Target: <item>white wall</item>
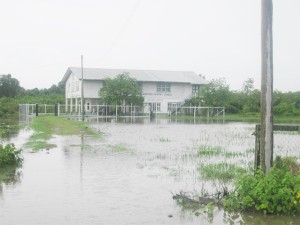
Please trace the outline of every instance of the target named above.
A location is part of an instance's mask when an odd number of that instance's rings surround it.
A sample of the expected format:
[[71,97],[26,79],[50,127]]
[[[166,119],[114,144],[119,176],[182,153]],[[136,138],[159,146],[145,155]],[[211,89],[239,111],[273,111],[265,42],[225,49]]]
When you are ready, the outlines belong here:
[[66,98],[79,98],[81,95],[81,91],[80,86],[81,88],[81,83],[77,77],[75,75],[71,74],[66,82],[66,86],[65,93]]
[[102,87],[103,86],[102,81],[86,80],[84,82],[84,98],[99,98],[99,91]]

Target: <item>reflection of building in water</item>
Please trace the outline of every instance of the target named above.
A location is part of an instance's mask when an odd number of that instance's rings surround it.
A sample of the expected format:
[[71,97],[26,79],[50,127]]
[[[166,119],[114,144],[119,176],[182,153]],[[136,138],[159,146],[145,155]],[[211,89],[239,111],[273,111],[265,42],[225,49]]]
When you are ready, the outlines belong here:
[[[190,98],[195,95],[199,94],[203,85],[208,83],[202,76],[190,71],[169,71],[147,70],[105,69],[95,68],[84,68],[83,73],[84,79],[83,87],[84,91],[85,111],[92,113],[95,109],[91,106],[99,104],[99,91],[103,86],[103,80],[106,78],[114,78],[119,74],[128,73],[130,77],[135,78],[138,82],[142,90],[143,96],[148,107],[148,110],[158,113],[167,113],[183,104],[185,100]],[[80,107],[81,93],[81,84],[82,70],[78,67],[71,67],[67,69],[62,81],[65,85],[66,110],[69,112],[73,110],[78,111]]]

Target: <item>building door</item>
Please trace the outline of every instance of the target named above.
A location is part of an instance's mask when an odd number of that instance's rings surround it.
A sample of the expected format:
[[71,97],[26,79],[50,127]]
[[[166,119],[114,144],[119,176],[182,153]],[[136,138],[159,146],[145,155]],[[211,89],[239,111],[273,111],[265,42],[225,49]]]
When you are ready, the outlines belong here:
[[159,102],[152,102],[154,103],[149,103],[150,107],[150,111],[156,113],[156,112],[160,112],[161,110],[161,103]]

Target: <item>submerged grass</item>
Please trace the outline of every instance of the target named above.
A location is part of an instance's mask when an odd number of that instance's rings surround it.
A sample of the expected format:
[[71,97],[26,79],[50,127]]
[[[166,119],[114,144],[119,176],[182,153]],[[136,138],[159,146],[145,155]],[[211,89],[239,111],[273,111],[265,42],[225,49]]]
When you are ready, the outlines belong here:
[[247,174],[247,169],[238,166],[234,164],[223,162],[222,163],[210,164],[203,165],[198,168],[199,171],[202,177],[206,180],[215,180],[217,179],[226,182],[230,181],[237,176],[245,174]]
[[171,141],[167,138],[161,137],[159,139],[160,142],[169,142]]
[[202,145],[200,146],[199,146],[197,154],[199,156],[218,156],[222,154],[222,148],[218,146],[212,146]]
[[127,152],[131,149],[129,149],[125,146],[121,144],[118,144],[114,145],[106,145],[114,152]]
[[34,151],[47,148],[53,148],[57,146],[54,144],[48,143],[48,140],[54,135],[83,135],[95,137],[96,138],[101,136],[99,134],[86,125],[88,124],[80,121],[70,120],[64,117],[46,116],[39,116],[34,119],[30,127],[35,131],[26,144],[26,146],[30,148]]
[[[223,117],[222,115],[214,117],[200,116],[196,116],[195,118],[192,116],[184,115],[180,115],[168,117],[172,120],[181,121],[204,121],[204,122],[208,120],[213,121],[224,121],[222,120],[229,122],[240,122],[259,123],[260,121],[260,113],[248,113],[244,114],[242,113],[240,114],[227,114]],[[296,115],[275,115],[274,118],[274,122],[277,123],[300,123],[300,117]]]
[[244,152],[234,151],[229,151],[219,146],[213,146],[201,145],[198,147],[197,156],[206,157],[212,157],[221,156],[227,158],[242,157],[246,157],[250,155],[254,154],[254,149],[249,149]]

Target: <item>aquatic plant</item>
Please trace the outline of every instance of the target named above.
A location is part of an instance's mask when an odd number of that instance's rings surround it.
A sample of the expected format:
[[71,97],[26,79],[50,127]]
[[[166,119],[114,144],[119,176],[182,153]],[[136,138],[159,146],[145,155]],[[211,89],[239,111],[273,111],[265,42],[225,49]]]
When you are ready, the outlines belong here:
[[8,144],[4,146],[1,143],[0,145],[0,167],[3,167],[9,165],[16,165],[21,164],[23,160],[21,154],[21,150],[15,148],[14,144]]

